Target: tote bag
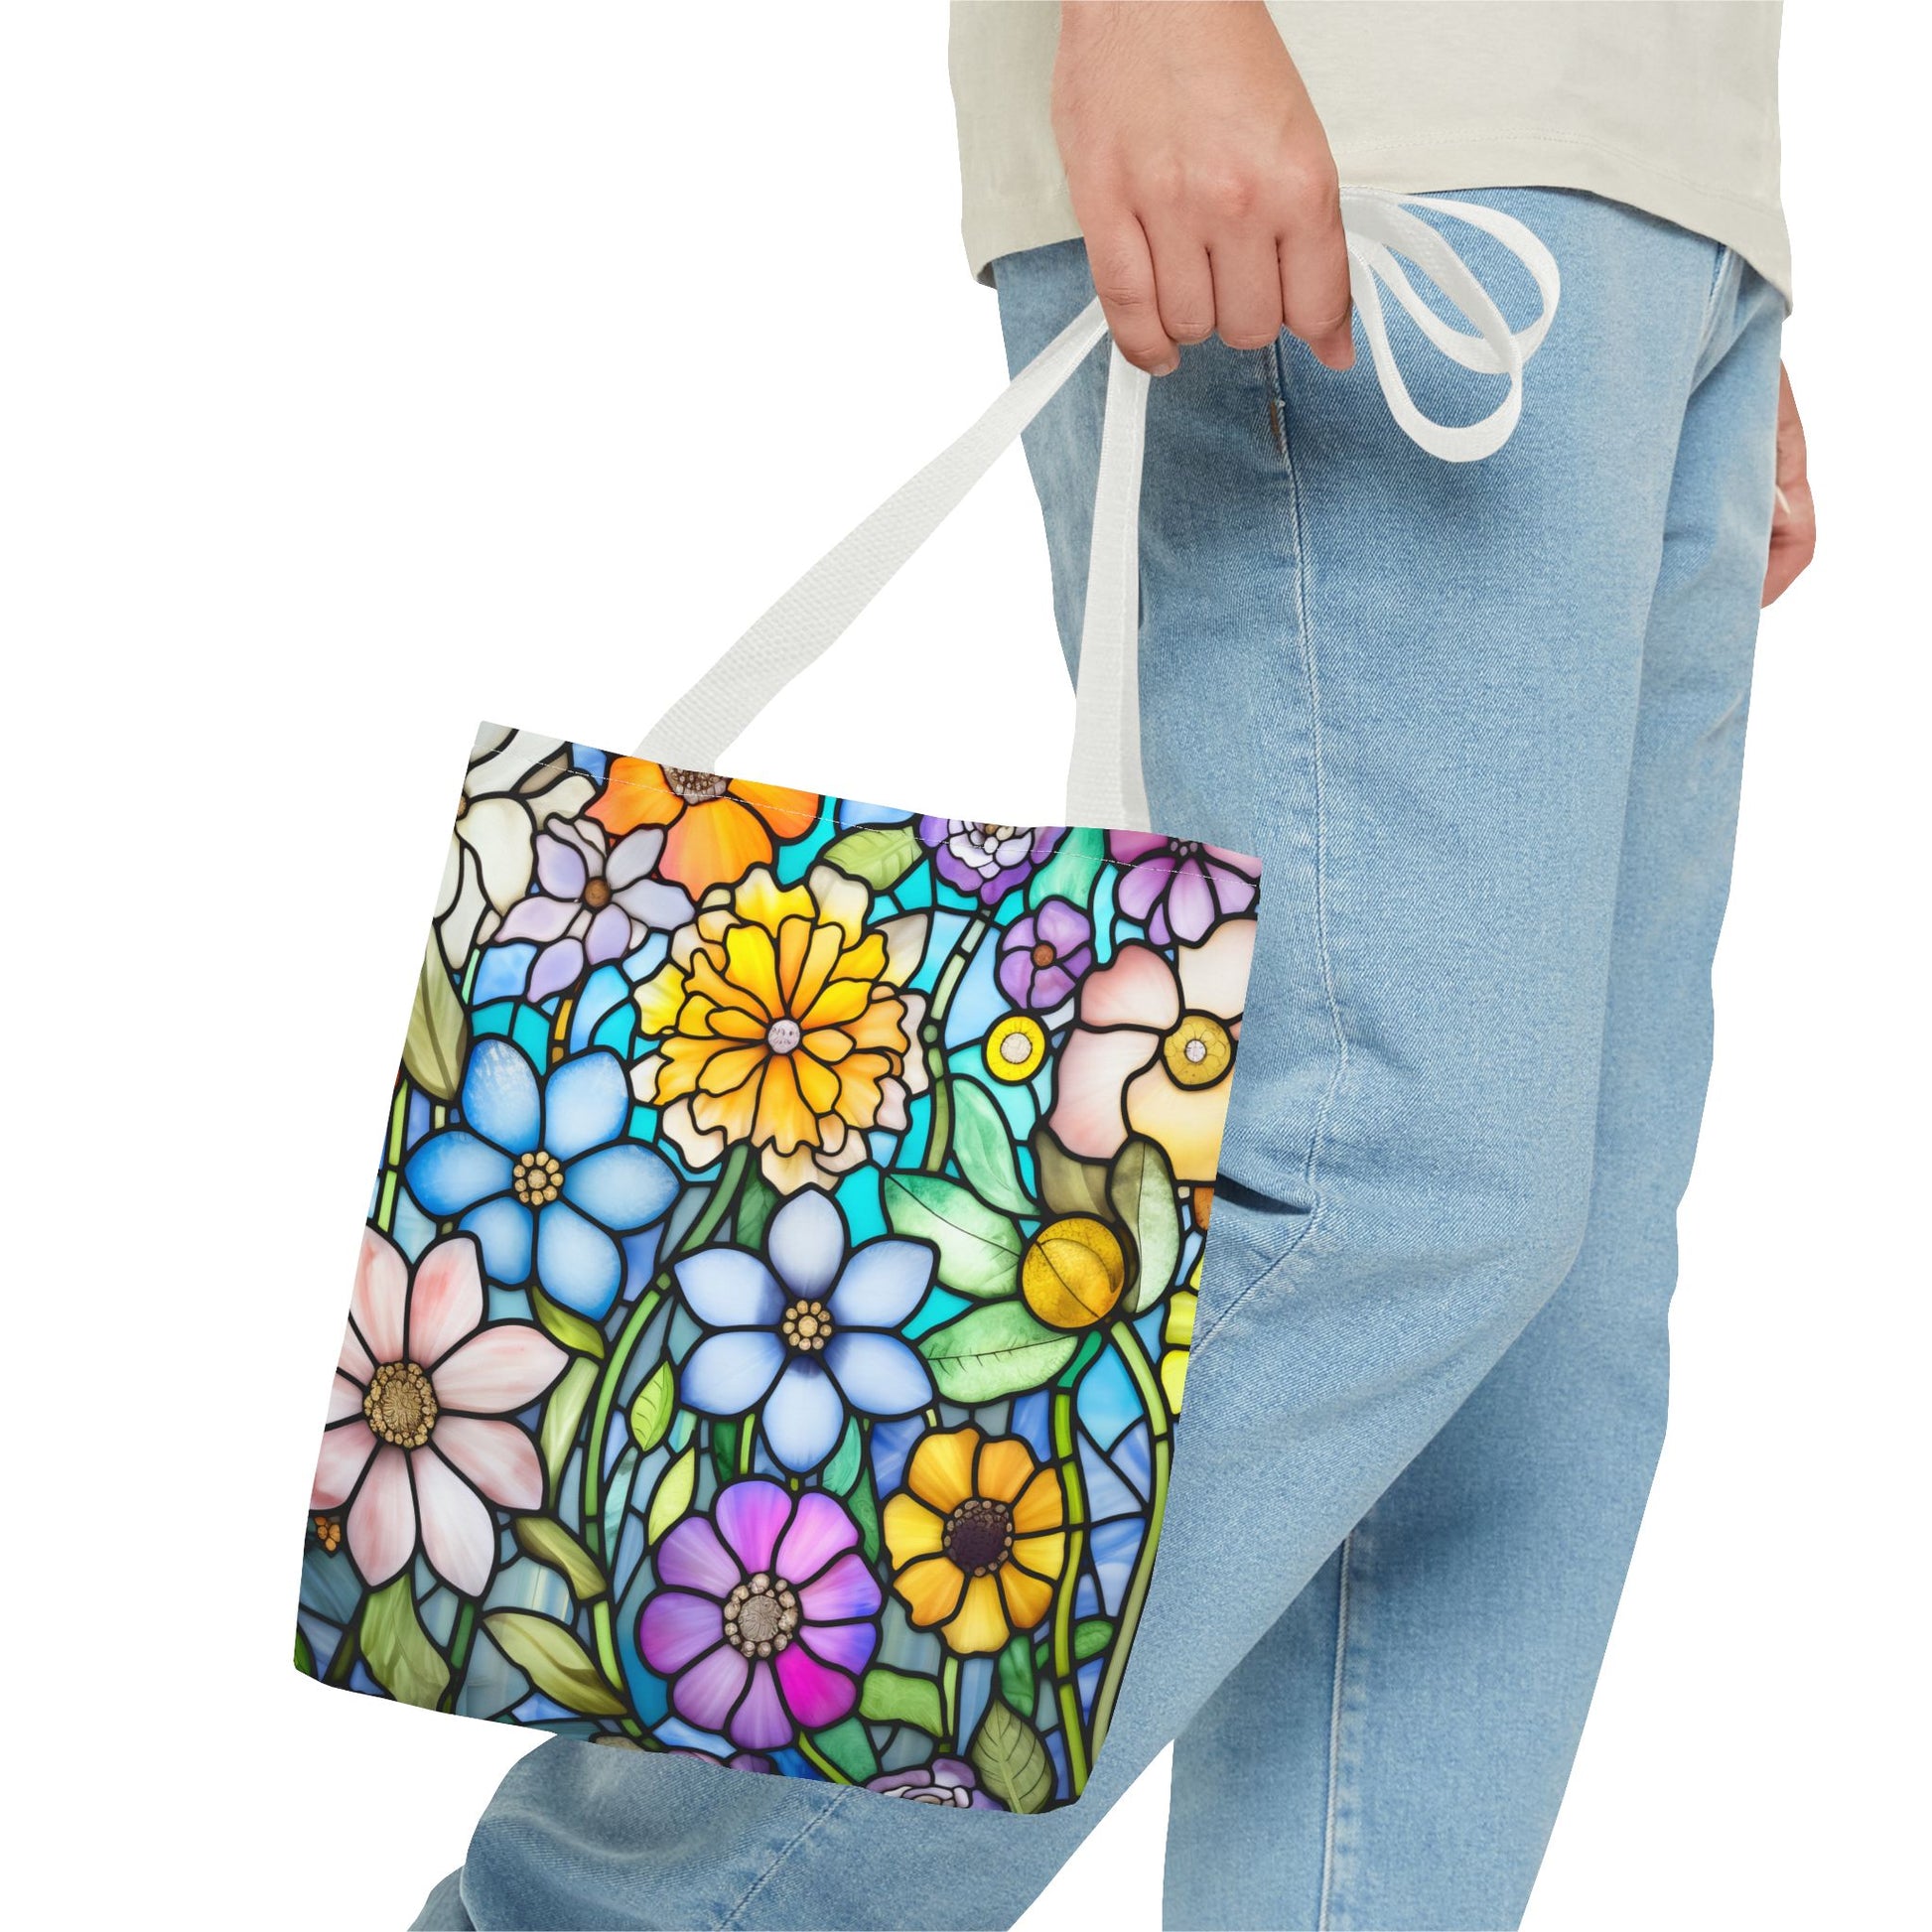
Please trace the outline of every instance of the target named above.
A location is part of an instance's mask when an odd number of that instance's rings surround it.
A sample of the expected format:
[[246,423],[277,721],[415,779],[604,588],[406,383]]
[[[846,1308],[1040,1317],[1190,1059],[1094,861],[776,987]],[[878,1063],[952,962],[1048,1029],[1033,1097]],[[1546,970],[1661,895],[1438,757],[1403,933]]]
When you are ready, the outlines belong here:
[[[1263,884],[1254,858],[1149,828],[1135,676],[1145,374],[1113,355],[1096,503],[1066,825],[1012,825],[896,810],[721,772],[735,737],[853,619],[1106,334],[1097,303],[1056,339],[973,427],[828,555],[665,714],[630,758],[485,725],[472,757],[386,1122],[310,1503],[295,1661],[330,1686],[758,1773],[827,1779],[941,1804],[1037,1812],[1077,1799],[1114,1717],[1159,1546]],[[1350,253],[1379,373],[1404,426],[1447,456],[1478,456],[1506,437],[1555,294],[1555,265],[1513,221],[1453,204],[1523,254],[1544,285],[1546,317],[1517,338],[1436,233],[1385,198],[1350,196]],[[1394,374],[1373,280],[1378,273],[1448,352],[1512,378],[1504,407],[1469,431],[1426,424]],[[1452,331],[1409,290],[1390,245],[1424,264],[1478,333]]]

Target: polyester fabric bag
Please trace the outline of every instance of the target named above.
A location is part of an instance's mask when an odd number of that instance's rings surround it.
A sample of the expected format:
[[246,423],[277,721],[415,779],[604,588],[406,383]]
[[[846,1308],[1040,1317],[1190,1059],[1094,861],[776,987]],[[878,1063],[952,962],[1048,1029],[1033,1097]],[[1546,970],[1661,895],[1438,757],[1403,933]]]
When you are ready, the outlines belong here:
[[[1149,829],[1139,754],[1137,526],[1147,378],[1115,354],[1109,376],[1066,825],[1027,826],[923,815],[719,774],[724,752],[766,702],[830,644],[1105,335],[1097,303],[1045,349],[981,420],[782,597],[627,757],[485,725],[471,760],[382,1143],[310,1506],[295,1660],[328,1684],[453,1713],[947,1804],[1036,1812],[1077,1799],[1113,1717],[1155,1563],[1257,925],[1261,868],[1248,856]],[[1352,198],[1357,281],[1409,290],[1387,246],[1421,257],[1479,332],[1449,351],[1512,376],[1506,405],[1448,455],[1508,435],[1527,351],[1435,234],[1384,198]],[[1376,307],[1377,367],[1397,400]]]

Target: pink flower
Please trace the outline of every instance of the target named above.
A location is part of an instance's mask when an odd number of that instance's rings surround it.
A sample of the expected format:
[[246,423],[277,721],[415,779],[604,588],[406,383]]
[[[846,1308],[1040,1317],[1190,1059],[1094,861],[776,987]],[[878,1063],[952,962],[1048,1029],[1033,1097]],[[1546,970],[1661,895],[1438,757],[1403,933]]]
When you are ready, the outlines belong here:
[[1164,954],[1138,941],[1123,946],[1108,965],[1081,983],[1076,1018],[1055,1069],[1055,1102],[1047,1124],[1069,1152],[1084,1160],[1111,1161],[1132,1133],[1158,1143],[1180,1182],[1211,1184],[1215,1178],[1256,930],[1253,919],[1233,919],[1220,925],[1203,945],[1179,945],[1173,966]]
[[1127,869],[1117,888],[1117,902],[1125,915],[1143,922],[1156,945],[1199,942],[1219,919],[1249,912],[1257,900],[1260,861],[1225,848],[1149,833],[1112,831],[1108,836],[1109,858]]
[[519,1512],[541,1508],[545,1482],[535,1444],[522,1426],[503,1420],[542,1396],[563,1372],[567,1357],[541,1330],[526,1321],[483,1324],[484,1301],[476,1240],[460,1234],[432,1244],[412,1272],[401,1250],[374,1228],[366,1227],[310,1506],[324,1512],[347,1506],[346,1539],[355,1570],[372,1589],[402,1574],[420,1546],[436,1576],[466,1595],[479,1596],[489,1587],[499,1536],[491,1506]]
[[816,1730],[846,1719],[858,1703],[859,1681],[877,1646],[882,1587],[858,1551],[859,1531],[843,1505],[821,1490],[793,1495],[779,1482],[754,1476],[722,1489],[710,1517],[688,1516],[666,1536],[654,1555],[659,1587],[644,1606],[638,1628],[640,1654],[652,1671],[670,1679],[670,1706],[684,1721],[755,1752],[789,1745],[799,1729]]

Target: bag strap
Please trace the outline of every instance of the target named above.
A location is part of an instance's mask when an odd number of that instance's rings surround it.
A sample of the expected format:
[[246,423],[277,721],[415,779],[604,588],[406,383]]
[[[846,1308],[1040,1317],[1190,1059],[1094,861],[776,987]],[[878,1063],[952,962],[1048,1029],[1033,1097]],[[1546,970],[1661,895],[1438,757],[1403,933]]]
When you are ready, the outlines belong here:
[[[1446,461],[1478,461],[1506,443],[1520,415],[1524,364],[1537,351],[1556,312],[1560,289],[1557,263],[1523,223],[1477,204],[1347,189],[1341,195],[1352,290],[1381,386],[1395,420],[1419,446]],[[827,650],[1077,369],[1107,331],[1097,299],[1038,354],[966,432],[902,485],[780,597],[650,728],[636,754],[705,770],[716,769],[732,744],[788,683]],[[1149,829],[1141,755],[1138,682],[1139,513],[1149,377],[1113,350],[1096,492],[1066,822],[1127,830]],[[1509,392],[1490,416],[1469,427],[1442,425],[1423,415],[1408,394],[1390,348],[1378,283],[1382,280],[1434,346],[1467,368],[1508,376]],[[1536,281],[1545,308],[1533,325],[1513,333],[1485,289],[1443,237],[1410,208],[1430,208],[1482,228],[1515,254]],[[1424,271],[1474,332],[1457,331],[1428,308],[1394,257],[1399,252]]]
[[[638,749],[674,748],[678,762],[707,770],[775,696],[835,641],[1070,377],[1108,331],[1097,299],[1051,342],[963,435],[904,483],[794,584],[660,717]],[[1117,355],[1110,379],[1082,654],[1075,753],[1068,793],[1068,822],[1143,829],[1147,810],[1140,768],[1136,665],[1127,640],[1138,632],[1138,513],[1147,378]],[[1129,576],[1136,585],[1131,599],[1122,588]]]

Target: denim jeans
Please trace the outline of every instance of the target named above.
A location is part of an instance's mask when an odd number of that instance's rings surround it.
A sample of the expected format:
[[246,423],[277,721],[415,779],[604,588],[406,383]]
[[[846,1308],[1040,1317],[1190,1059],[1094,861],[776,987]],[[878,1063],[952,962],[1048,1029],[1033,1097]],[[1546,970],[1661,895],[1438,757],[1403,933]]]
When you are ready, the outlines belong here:
[[[1336,376],[1286,338],[1263,352],[1193,346],[1151,396],[1142,542],[1144,754],[1156,821],[1265,858],[1268,887],[1162,1554],[1112,1732],[1080,1803],[1036,1818],[950,1809],[554,1740],[513,1768],[420,1926],[984,1927],[1010,1924],[1156,1751],[1176,1739],[1165,1915],[1174,1927],[1510,1927],[1522,1913],[1571,1765],[1662,1439],[1676,1207],[1689,1173],[1711,1051],[1710,967],[1727,885],[1756,616],[1770,518],[1781,301],[1740,258],[1691,233],[1585,195],[1530,190],[1478,195],[1529,222],[1563,265],[1563,312],[1530,372],[1522,426],[1497,457],[1452,467],[1418,452],[1392,424],[1366,360]],[[1076,645],[1106,367],[1098,356],[1029,431],[1063,638]],[[996,272],[1011,363],[1023,365],[1092,295],[1083,249],[1072,242],[1002,260]],[[1464,421],[1491,406],[1493,383],[1441,363],[1400,316],[1391,327],[1425,411]],[[1532,306],[1480,237],[1452,236],[1509,309]]]

